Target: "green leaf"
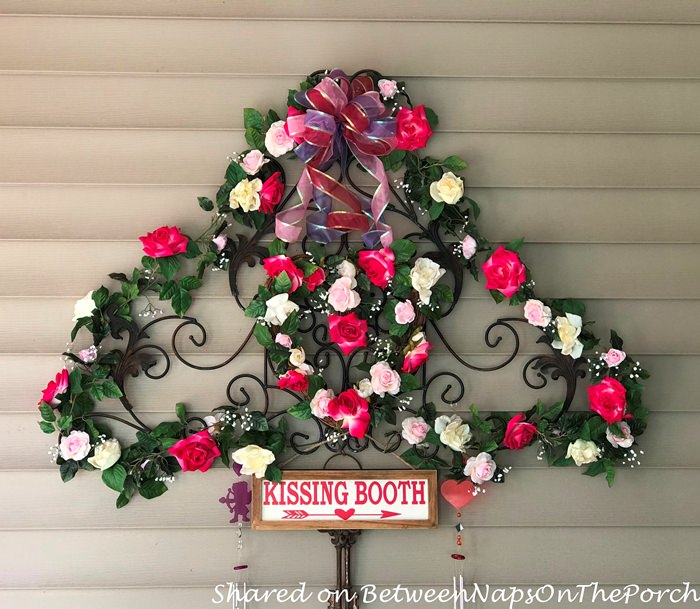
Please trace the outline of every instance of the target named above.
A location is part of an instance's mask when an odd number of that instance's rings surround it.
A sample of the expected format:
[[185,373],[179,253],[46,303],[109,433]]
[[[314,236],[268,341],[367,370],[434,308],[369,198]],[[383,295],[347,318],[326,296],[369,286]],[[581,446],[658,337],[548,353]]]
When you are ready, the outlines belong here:
[[44,433],[49,434],[54,433],[56,430],[54,425],[52,422],[44,421],[39,421],[37,422],[39,426]]
[[202,284],[201,280],[196,277],[192,275],[187,275],[180,280],[180,285],[183,289],[190,290],[198,289]]
[[604,465],[606,473],[606,479],[609,489],[613,486],[615,478],[615,468],[613,463],[610,460],[606,459],[604,461]]
[[406,156],[406,151],[404,150],[395,149],[395,150],[385,156],[381,157],[382,162],[386,170],[394,172],[398,171],[401,167]]
[[276,237],[270,244],[268,248],[269,253],[271,257],[279,255],[285,255],[286,251],[287,244]]
[[195,240],[188,237],[187,247],[185,254],[185,258],[190,259],[194,259],[198,257],[201,253],[200,249]]
[[186,408],[184,404],[182,403],[177,403],[175,407],[175,411],[179,421],[184,424],[185,422],[186,424]]
[[449,170],[453,172],[457,172],[462,171],[466,169],[467,165],[465,161],[459,157],[454,155],[448,157],[443,161],[442,165]]
[[554,404],[548,409],[542,413],[541,418],[546,419],[551,422],[555,420],[561,413],[564,405],[562,401]]
[[157,497],[167,492],[168,488],[164,482],[153,480],[148,480],[143,482],[139,489],[140,495],[146,499],[152,499]]
[[280,329],[281,332],[288,335],[292,335],[296,333],[299,328],[299,320],[298,313],[295,311],[290,313],[281,326]]
[[212,211],[214,208],[214,204],[210,199],[206,197],[201,196],[199,197],[198,198],[199,206],[205,211]]
[[430,107],[424,107],[426,117],[430,126],[434,130],[437,126],[439,121],[438,116]]
[[182,432],[183,426],[182,422],[160,422],[152,431],[151,434],[157,438],[165,438],[176,437]]
[[245,310],[245,316],[253,318],[264,317],[267,309],[265,302],[262,301],[256,298],[249,303]]
[[42,402],[39,407],[39,409],[42,419],[47,422],[52,422],[56,421],[56,416],[53,410],[50,405],[45,402]]
[[166,301],[171,299],[179,289],[177,283],[172,280],[168,280],[161,286],[159,294],[159,299],[162,301]]
[[150,270],[154,270],[156,267],[157,261],[155,258],[148,256],[143,256],[141,260],[141,263],[144,268]]
[[99,309],[105,305],[108,299],[109,295],[109,291],[103,285],[97,290],[92,293],[92,298],[95,304],[95,308]]
[[325,382],[322,376],[314,374],[307,377],[308,381],[308,395],[313,398],[318,390],[323,389]]
[[82,376],[81,372],[77,367],[69,374],[70,389],[71,393],[75,395],[81,394],[83,390],[82,387]]
[[71,332],[71,341],[74,341],[76,337],[79,330],[83,327],[91,323],[92,319],[91,317],[83,317],[78,319],[73,328]]
[[498,443],[494,440],[488,440],[480,445],[480,451],[483,452],[494,453],[498,448]]
[[406,262],[416,254],[416,247],[413,242],[407,239],[399,239],[391,243],[390,247],[395,256],[395,263],[399,264]]
[[68,460],[61,464],[59,469],[61,477],[63,482],[67,482],[73,479],[79,468],[79,466],[77,462],[73,460]]
[[288,293],[292,288],[292,283],[290,278],[286,271],[282,271],[273,281],[273,289],[279,294],[284,293]]
[[102,383],[102,388],[104,392],[105,397],[114,399],[119,398],[123,396],[122,392],[118,385],[114,381],[107,379]]
[[121,493],[124,489],[124,485],[127,474],[126,470],[123,465],[117,463],[111,467],[102,471],[102,480],[104,484],[113,490]]
[[273,345],[274,341],[271,333],[268,327],[259,323],[256,323],[253,332],[254,335],[259,344],[264,347],[269,347]]
[[261,131],[265,129],[264,119],[261,113],[257,110],[253,108],[244,108],[244,126],[247,130],[249,128]]
[[277,121],[281,120],[280,116],[273,109],[269,109],[265,118],[266,124],[268,126]]
[[116,503],[116,508],[119,509],[125,506],[129,503],[130,499],[130,497],[122,491],[117,498]]
[[440,437],[432,427],[431,427],[428,432],[425,438],[425,442],[435,445],[440,446],[441,444]]
[[610,344],[612,348],[616,349],[621,350],[623,346],[623,342],[622,338],[618,335],[616,331],[611,329],[610,332]]
[[583,473],[588,476],[594,477],[604,472],[605,468],[603,461],[597,461],[592,463],[591,463]]
[[390,323],[389,334],[392,336],[401,337],[407,332],[409,327],[408,324],[400,324],[394,321]]
[[173,280],[180,267],[180,261],[177,255],[172,256],[162,257],[157,259],[158,267],[163,276],[168,280]]
[[521,237],[512,241],[505,246],[505,249],[507,249],[511,251],[516,252],[520,249],[524,242],[524,238]]
[[308,401],[304,401],[296,404],[290,407],[287,412],[298,419],[307,420],[312,417],[312,413],[310,405]]
[[421,384],[417,377],[411,374],[405,373],[401,373],[401,382],[400,389],[401,393],[414,391],[420,388]]
[[261,150],[265,150],[264,135],[260,131],[253,129],[245,129],[245,138],[247,143],[253,148]]
[[[225,175],[227,183],[233,186],[237,185],[239,182],[247,177],[247,175],[240,165],[235,161],[231,161],[226,171]],[[226,199],[228,202],[228,195]]]
[[67,431],[72,426],[73,418],[71,415],[63,415],[58,419],[57,424],[58,428],[63,431]]
[[277,467],[273,465],[269,465],[266,470],[265,475],[265,479],[272,482],[280,482],[282,479],[282,471]]
[[172,299],[172,305],[175,312],[179,317],[183,317],[191,305],[192,303],[192,297],[189,292],[185,289],[180,288],[175,294]]

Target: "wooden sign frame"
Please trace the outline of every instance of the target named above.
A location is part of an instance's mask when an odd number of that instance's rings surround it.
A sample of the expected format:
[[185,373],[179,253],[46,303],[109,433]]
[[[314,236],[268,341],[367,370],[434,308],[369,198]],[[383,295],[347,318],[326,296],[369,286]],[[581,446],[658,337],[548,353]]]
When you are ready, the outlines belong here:
[[369,480],[424,480],[427,484],[428,519],[423,520],[390,518],[378,520],[357,518],[326,520],[308,518],[296,520],[263,520],[263,479],[253,477],[252,482],[252,528],[260,530],[311,530],[362,529],[387,529],[436,528],[438,523],[438,501],[437,472],[433,470],[288,470],[283,472],[283,482],[299,480],[327,480],[338,481]]

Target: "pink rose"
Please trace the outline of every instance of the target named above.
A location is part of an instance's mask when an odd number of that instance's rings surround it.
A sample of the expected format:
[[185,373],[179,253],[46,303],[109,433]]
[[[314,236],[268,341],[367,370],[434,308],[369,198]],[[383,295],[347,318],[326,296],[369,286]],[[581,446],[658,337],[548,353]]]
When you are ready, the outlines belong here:
[[210,468],[216,458],[220,456],[220,450],[208,430],[204,430],[179,441],[167,451],[176,458],[183,471],[194,471],[196,470],[204,472]]
[[330,416],[328,408],[330,402],[335,396],[332,389],[319,389],[311,400],[310,403],[312,414],[317,418],[322,419]]
[[612,348],[606,353],[602,354],[601,357],[608,367],[616,367],[623,362],[626,358],[626,352]]
[[405,355],[402,367],[402,372],[407,373],[413,373],[419,369],[428,359],[428,351],[433,347],[428,341],[424,340]]
[[181,234],[180,229],[176,227],[163,226],[138,238],[143,243],[143,252],[148,256],[155,258],[168,257],[182,253],[187,250],[188,239],[185,235]]
[[397,323],[402,324],[406,324],[410,323],[414,321],[416,316],[415,310],[413,304],[410,300],[406,300],[397,304],[395,308],[395,319]]
[[59,396],[67,391],[69,386],[69,374],[66,368],[64,368],[56,375],[55,380],[50,381],[42,392],[42,398],[38,401],[39,406],[43,401],[53,407],[57,406],[60,403],[57,396]]
[[367,335],[368,325],[366,320],[358,318],[356,314],[354,312],[342,316],[334,315],[328,315],[330,340],[338,345],[346,356],[355,349],[367,345]]
[[469,476],[474,484],[481,484],[492,479],[496,471],[496,464],[489,453],[485,452],[481,452],[477,456],[469,458],[465,464],[464,475]]
[[85,458],[88,454],[91,448],[90,441],[90,436],[85,431],[72,430],[70,434],[61,438],[59,445],[59,453],[62,459],[69,460],[79,461]]
[[340,277],[333,283],[328,292],[328,302],[337,312],[344,312],[353,309],[359,305],[361,301],[360,295],[356,291],[352,289],[352,279],[348,277]]
[[529,324],[539,327],[544,327],[548,326],[552,319],[552,313],[550,307],[544,305],[544,303],[536,299],[528,299],[524,306],[524,315]]
[[217,252],[221,252],[227,244],[228,239],[226,234],[223,233],[212,237],[212,242],[216,248]]
[[393,251],[388,248],[383,248],[379,250],[364,250],[359,252],[358,257],[358,264],[366,273],[371,283],[383,289],[385,289],[395,273],[394,264],[395,257]]
[[284,184],[281,179],[281,172],[274,173],[264,182],[259,193],[260,201],[260,211],[267,215],[273,213],[275,208],[281,200],[284,193]]
[[307,286],[310,291],[314,291],[318,287],[324,282],[326,277],[325,272],[321,267],[318,267],[307,277],[304,280]]
[[275,342],[280,345],[287,348],[292,348],[292,340],[290,336],[286,334],[282,333],[278,333],[275,337]]
[[98,349],[92,344],[90,347],[83,349],[78,352],[78,358],[83,362],[87,364],[92,363],[96,361],[98,356]]
[[430,429],[429,424],[421,417],[408,417],[402,421],[402,436],[409,444],[414,445],[419,444],[424,441]]
[[634,437],[631,433],[631,429],[628,423],[621,421],[619,425],[623,435],[619,436],[615,434],[608,428],[606,431],[606,437],[610,444],[615,448],[630,448],[634,442]]
[[265,136],[265,147],[270,154],[275,157],[279,157],[293,149],[295,144],[294,140],[288,133],[285,121],[280,120],[272,123]]
[[391,395],[395,395],[400,391],[401,378],[398,372],[394,371],[386,361],[381,361],[374,364],[370,369],[371,388],[378,396],[383,397],[387,392]]
[[611,424],[622,421],[625,418],[631,417],[631,415],[625,415],[626,401],[626,389],[620,382],[615,379],[610,377],[606,377],[599,384],[588,387],[588,393],[590,405],[590,409],[600,415],[607,423]]
[[264,164],[268,162],[264,155],[260,150],[255,149],[250,151],[240,160],[239,164],[248,175],[254,175],[258,173]]
[[277,255],[263,260],[263,265],[265,270],[269,277],[275,278],[283,272],[286,272],[292,284],[290,293],[295,291],[302,285],[304,278],[302,270],[295,265],[292,259],[284,255]]
[[510,251],[500,245],[492,255],[482,266],[486,279],[486,289],[491,290],[497,290],[505,296],[509,298],[519,290],[521,286],[526,280],[526,269],[516,252]]
[[281,389],[288,389],[293,391],[306,392],[309,384],[307,375],[305,371],[297,370],[289,370],[278,379],[278,387]]
[[383,79],[378,80],[378,85],[379,93],[386,99],[392,99],[396,95],[398,91],[397,83],[395,80]]
[[526,417],[521,413],[511,418],[507,425],[503,442],[505,447],[512,450],[519,450],[523,448],[531,442],[537,432],[536,426],[530,423],[524,422]]
[[410,151],[425,147],[429,138],[433,134],[425,113],[425,106],[421,105],[412,110],[404,107],[400,108],[396,116],[397,120],[397,149]]
[[349,389],[344,391],[334,398],[328,403],[328,411],[331,417],[337,420],[343,420],[342,428],[349,430],[350,436],[361,439],[364,437],[370,422],[369,404],[367,400],[361,397],[355,389]]
[[470,235],[466,235],[462,242],[462,251],[464,258],[468,260],[472,258],[475,254],[477,250],[477,243],[475,239]]

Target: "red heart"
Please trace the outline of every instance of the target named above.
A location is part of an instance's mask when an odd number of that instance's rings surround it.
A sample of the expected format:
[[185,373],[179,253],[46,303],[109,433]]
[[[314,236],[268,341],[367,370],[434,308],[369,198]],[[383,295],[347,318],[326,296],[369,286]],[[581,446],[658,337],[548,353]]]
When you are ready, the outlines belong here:
[[475,498],[475,486],[470,480],[459,482],[455,480],[447,480],[441,485],[440,490],[444,499],[451,504],[454,508],[458,510],[462,508]]
[[355,512],[355,508],[351,508],[347,510],[339,509],[335,509],[335,515],[344,520],[348,520],[349,519],[353,516]]

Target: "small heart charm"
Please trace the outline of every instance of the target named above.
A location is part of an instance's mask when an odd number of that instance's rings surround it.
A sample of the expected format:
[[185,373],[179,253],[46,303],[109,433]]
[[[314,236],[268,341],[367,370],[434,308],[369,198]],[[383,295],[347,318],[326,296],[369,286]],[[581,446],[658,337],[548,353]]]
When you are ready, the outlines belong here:
[[348,520],[349,519],[353,516],[355,512],[355,508],[352,508],[345,510],[338,508],[339,509],[335,509],[335,515],[344,520]]
[[455,480],[447,480],[441,485],[440,490],[443,498],[457,510],[462,508],[475,498],[474,494],[475,488],[474,484],[470,480],[459,482]]

